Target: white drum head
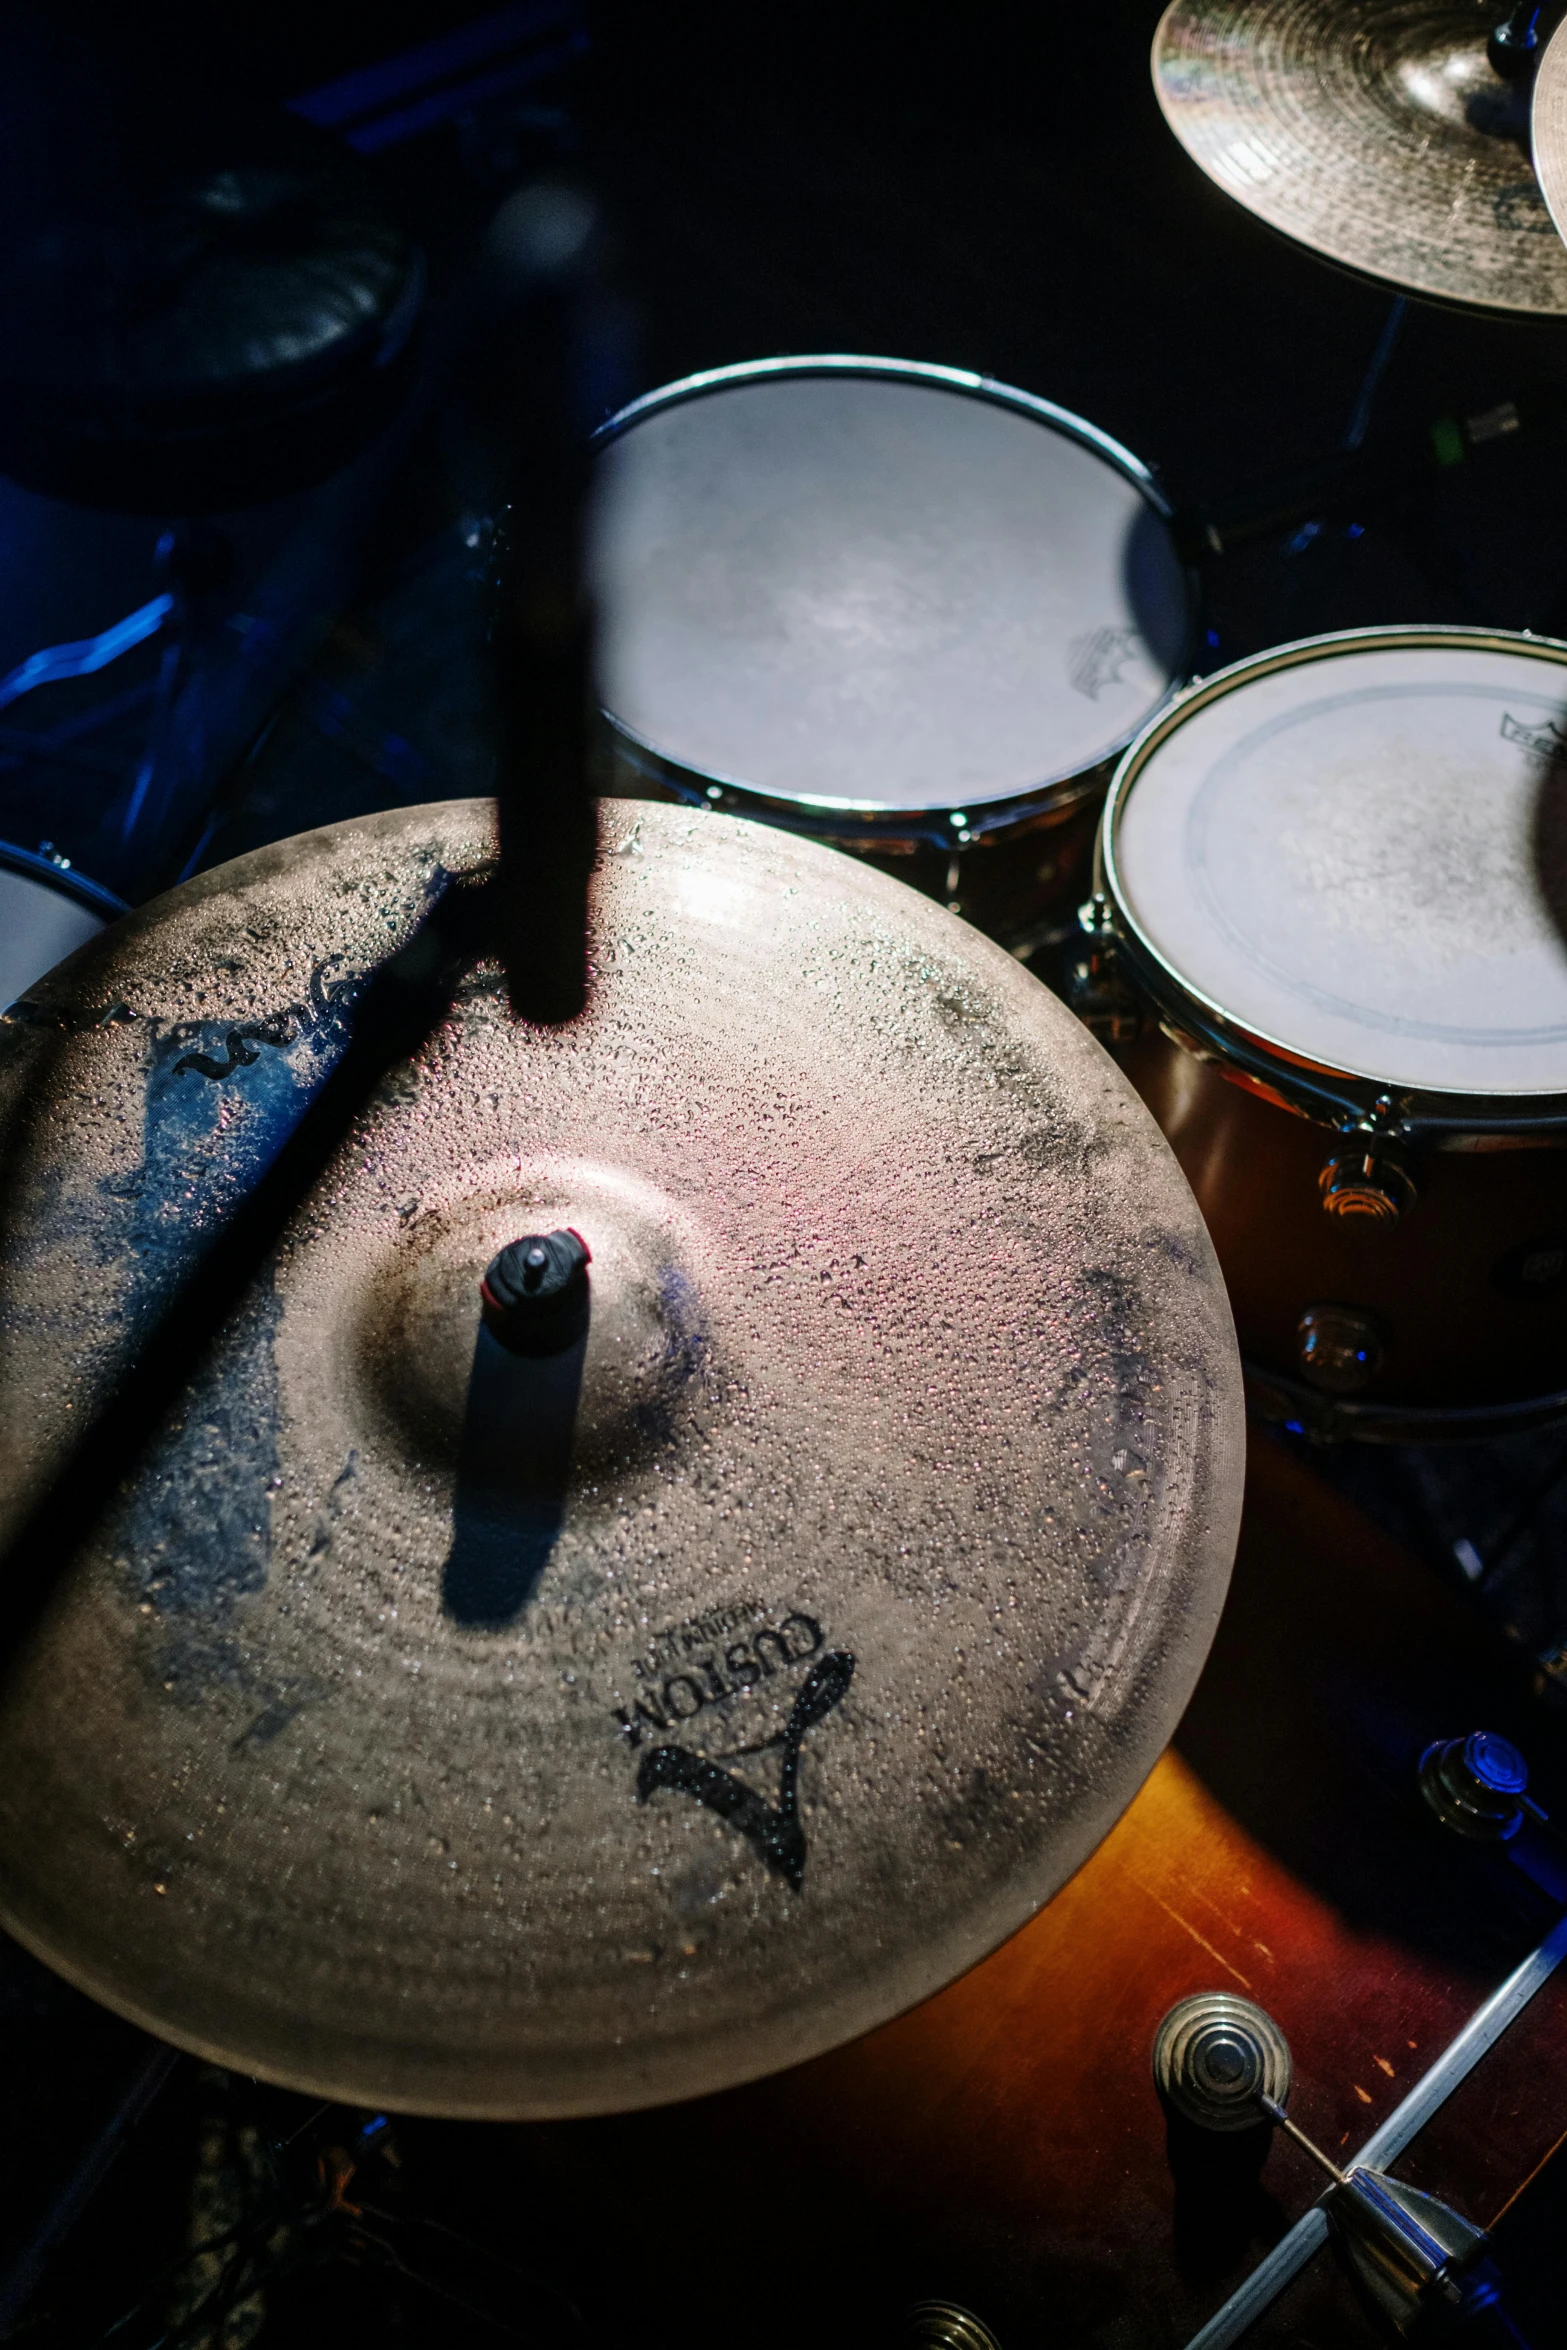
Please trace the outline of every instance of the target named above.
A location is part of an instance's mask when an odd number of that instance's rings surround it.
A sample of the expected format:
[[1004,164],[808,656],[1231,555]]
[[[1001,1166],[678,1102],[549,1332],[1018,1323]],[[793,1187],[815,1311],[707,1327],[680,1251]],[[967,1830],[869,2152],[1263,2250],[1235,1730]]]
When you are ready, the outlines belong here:
[[1142,937],[1191,993],[1288,1053],[1384,1084],[1473,1095],[1567,1094],[1567,660],[1463,642],[1401,647],[1384,635],[1362,649],[1341,640],[1300,664],[1237,680],[1175,721],[1113,803],[1109,869],[1114,894]]
[[600,689],[606,711],[640,744],[695,776],[777,798],[871,814],[959,810],[1018,797],[1089,768],[1121,747],[1162,703],[1177,675],[1189,632],[1188,586],[1166,523],[1113,443],[1093,445],[1041,407],[922,375],[880,376],[847,368],[808,376],[748,371],[636,415],[600,451],[594,572],[600,604]]
[[39,977],[105,927],[106,917],[63,888],[51,885],[47,880],[0,865],[0,1011],[10,1006]]

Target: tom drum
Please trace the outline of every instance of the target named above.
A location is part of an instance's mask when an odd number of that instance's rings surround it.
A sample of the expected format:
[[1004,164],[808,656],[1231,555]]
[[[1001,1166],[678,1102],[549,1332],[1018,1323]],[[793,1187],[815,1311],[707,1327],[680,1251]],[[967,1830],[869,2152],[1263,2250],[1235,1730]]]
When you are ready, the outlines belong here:
[[9,1007],[32,983],[127,909],[121,900],[75,871],[69,862],[46,851],[34,853],[0,841],[0,1012]]
[[1078,977],[1085,1016],[1121,1044],[1125,1064],[1164,1128],[1202,1205],[1227,1278],[1254,1393],[1266,1409],[1317,1432],[1392,1438],[1482,1434],[1567,1412],[1567,645],[1524,635],[1403,628],[1330,635],[1284,647],[1216,673],[1146,728],[1121,761],[1103,814],[1096,898],[1083,917],[1095,937]]
[[962,370],[888,360],[830,357],[774,360],[716,370],[655,391],[612,418],[599,435],[595,572],[600,611],[600,686],[612,742],[613,790],[659,794],[766,819],[877,859],[1024,953],[1051,933],[1050,914],[1081,895],[1109,764],[1187,673],[1196,606],[1163,501],[1146,467],[1102,432],[1051,403]]

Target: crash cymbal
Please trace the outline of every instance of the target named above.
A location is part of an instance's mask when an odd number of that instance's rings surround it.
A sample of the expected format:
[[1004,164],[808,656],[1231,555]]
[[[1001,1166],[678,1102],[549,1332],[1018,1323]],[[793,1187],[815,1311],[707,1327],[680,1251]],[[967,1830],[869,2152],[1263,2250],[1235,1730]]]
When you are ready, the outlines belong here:
[[1558,231],[1567,238],[1567,20],[1563,20],[1543,51],[1533,84],[1531,121],[1533,160],[1542,194]]
[[[1164,1142],[1118,1072],[1054,998],[999,949],[918,895],[809,842],[717,815],[606,802],[589,1012],[559,1032],[515,1025],[498,971],[477,968],[432,1044],[384,1085],[120,1505],[64,1576],[0,1696],[0,1915],[13,1934],[97,1997],[187,2048],[322,2095],[450,2114],[512,2116],[625,2108],[716,2088],[808,2056],[892,2016],[982,1956],[1054,1891],[1117,1817],[1173,1730],[1217,1619],[1236,1529],[1243,1429],[1231,1322],[1206,1232]],[[133,915],[39,986],[2,1029],[13,1144],[0,1294],[0,1500],[14,1513],[144,1326],[153,1302],[340,1046],[349,981],[410,931],[436,874],[473,872],[491,857],[491,811],[476,802],[379,815],[260,852]],[[480,1277],[504,1243],[574,1231],[589,1250],[586,1333],[555,1316],[547,1353],[514,1353],[481,1325]],[[584,1279],[563,1237],[560,1297]]]
[[1159,24],[1153,50],[1154,87],[1170,127],[1205,173],[1259,219],[1334,262],[1415,295],[1493,310],[1551,316],[1567,312],[1567,257],[1530,166],[1527,90],[1498,78],[1487,59],[1486,40],[1503,11],[1498,0],[1174,0]]

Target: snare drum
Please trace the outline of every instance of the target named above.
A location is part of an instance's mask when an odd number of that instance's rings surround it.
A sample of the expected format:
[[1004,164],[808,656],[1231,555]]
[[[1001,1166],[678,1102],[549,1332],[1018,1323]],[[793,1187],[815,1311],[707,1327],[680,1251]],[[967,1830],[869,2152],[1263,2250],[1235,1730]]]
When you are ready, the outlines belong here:
[[1109,764],[1187,672],[1196,605],[1162,499],[1146,468],[1104,433],[1048,402],[961,370],[893,361],[834,357],[768,361],[711,371],[652,393],[615,416],[600,433],[594,554],[601,695],[612,739],[612,790],[661,794],[762,818],[877,859],[1025,953],[1044,916],[1081,895]]
[[0,841],[0,1011],[7,1009],[37,979],[125,911],[124,902],[75,871],[67,860],[47,852],[33,853]]
[[[1242,662],[1199,685],[1143,732],[1119,765],[1104,813],[1091,925],[1144,1017],[1124,1059],[1192,1181],[1224,1268],[1255,1395],[1266,1410],[1318,1433],[1406,1438],[1489,1433],[1567,1412],[1567,645],[1484,630],[1397,628],[1322,636]],[[1103,955],[1085,963],[1106,1026]]]

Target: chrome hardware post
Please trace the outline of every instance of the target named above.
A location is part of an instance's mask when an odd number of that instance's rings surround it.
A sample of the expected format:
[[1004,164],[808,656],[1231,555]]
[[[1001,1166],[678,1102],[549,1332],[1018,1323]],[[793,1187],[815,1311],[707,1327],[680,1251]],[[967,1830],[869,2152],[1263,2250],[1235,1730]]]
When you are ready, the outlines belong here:
[[1067,966],[1065,993],[1070,1008],[1093,1036],[1106,1045],[1134,1042],[1142,1026],[1141,1006],[1119,963],[1112,917],[1108,902],[1096,896],[1079,909],[1077,919],[1085,940],[1085,950]]
[[1259,2118],[1258,2101],[1263,2095],[1280,2102],[1288,2095],[1292,2074],[1290,2051],[1282,2033],[1265,2011],[1246,1999],[1215,1991],[1186,1998],[1169,2011],[1160,2026],[1153,2049],[1154,2078],[1161,2095],[1184,2116],[1207,2130],[1230,2131],[1256,2127]]
[[1322,2205],[1350,2268],[1373,2303],[1401,2331],[1407,2331],[1434,2302],[1467,2316],[1497,2300],[1497,2286],[1485,2258],[1490,2246],[1486,2234],[1440,2200],[1361,2162],[1344,2172],[1284,2112],[1292,2071],[1287,2043],[1271,2017],[1251,2001],[1216,1992],[1189,1996],[1166,2015],[1156,2036],[1152,2061],[1156,2083],[1166,2100],[1189,2119],[1210,2130],[1234,2131],[1267,2119],[1305,2153],[1331,2180]]

